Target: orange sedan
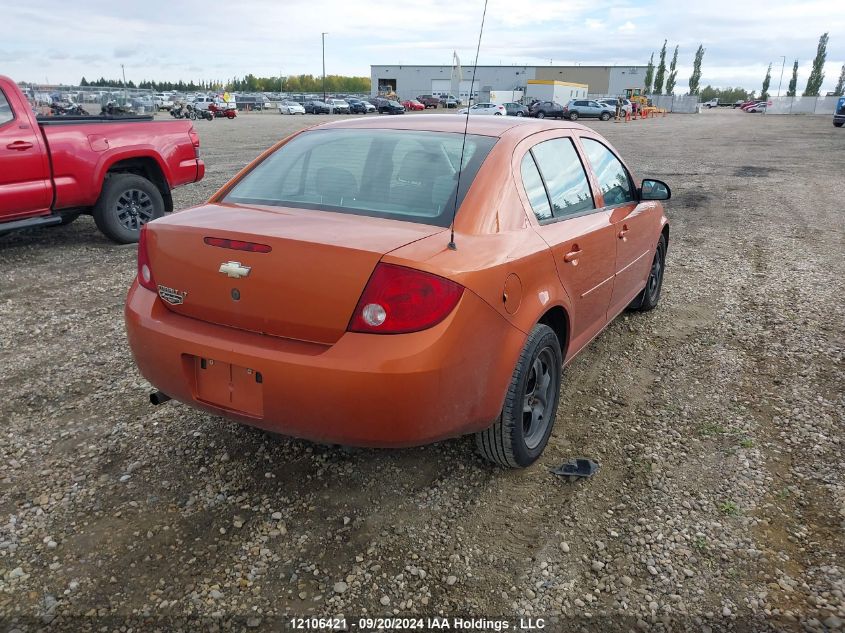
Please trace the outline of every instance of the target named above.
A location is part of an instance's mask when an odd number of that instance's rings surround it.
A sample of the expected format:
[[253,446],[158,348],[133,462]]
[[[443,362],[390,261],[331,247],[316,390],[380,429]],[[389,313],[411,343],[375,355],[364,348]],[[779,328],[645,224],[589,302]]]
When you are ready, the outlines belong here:
[[669,231],[662,204],[670,189],[658,180],[637,181],[606,139],[577,124],[505,117],[471,118],[464,137],[465,117],[422,115],[413,118],[335,121],[294,134],[266,151],[203,205],[146,224],[139,243],[138,275],[128,294],[125,315],[130,346],[141,372],[157,389],[153,402],[172,398],[197,408],[271,431],[321,442],[380,447],[411,446],[474,432],[481,455],[506,467],[524,467],[535,461],[546,446],[556,415],[563,367],[624,309],[651,310],[659,300]]

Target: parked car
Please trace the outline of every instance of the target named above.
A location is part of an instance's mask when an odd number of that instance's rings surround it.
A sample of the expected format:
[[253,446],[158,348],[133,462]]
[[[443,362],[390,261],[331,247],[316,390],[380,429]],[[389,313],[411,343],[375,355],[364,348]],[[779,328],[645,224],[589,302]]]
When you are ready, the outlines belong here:
[[842,127],[845,122],[845,97],[840,97],[837,102],[834,112],[833,125],[836,127]]
[[[583,126],[470,118],[467,136],[456,134],[450,117],[419,118],[411,130],[404,121],[383,122],[377,130],[365,118],[336,121],[285,139],[238,174],[205,204],[147,224],[138,247],[138,273],[129,291],[124,312],[129,345],[142,376],[154,386],[153,403],[171,398],[198,409],[270,431],[324,443],[380,447],[412,446],[474,432],[479,453],[504,467],[525,467],[537,460],[547,443],[556,417],[564,367],[625,308],[647,311],[659,305],[670,228],[661,202],[670,198],[669,186],[655,179],[637,180],[607,140]],[[368,161],[337,161],[341,155],[368,155]],[[455,200],[454,249],[448,248]],[[457,166],[466,155],[457,192]],[[283,222],[272,222],[274,206]]]
[[[615,117],[616,110],[618,101],[616,98],[609,98],[605,99],[599,99],[598,102],[609,107],[613,112],[613,116]],[[621,110],[622,114],[628,113],[632,113],[633,108],[632,103],[628,98],[622,98]]]
[[745,111],[749,113],[765,113],[768,105],[766,101],[760,101],[748,107]]
[[356,98],[347,98],[346,100],[350,107],[350,112],[358,114],[367,114],[371,112],[375,112],[376,109],[374,105],[366,101]]
[[502,116],[506,114],[506,108],[502,105],[490,103],[479,103],[467,108],[460,109],[458,114],[483,115],[497,115]]
[[445,95],[440,97],[439,105],[445,108],[457,108],[461,104],[459,99],[451,95]]
[[199,110],[207,110],[209,105],[210,104],[215,103],[215,97],[205,95],[201,95],[194,98],[190,105]]
[[546,118],[563,118],[565,113],[564,108],[561,104],[550,101],[537,101],[529,107],[530,116],[541,119]]
[[419,95],[416,99],[425,106],[426,109],[431,108],[437,109],[440,104],[440,99],[430,94],[425,95]]
[[402,114],[405,112],[405,108],[397,101],[385,99],[379,99],[378,102],[375,106],[379,114]]
[[129,116],[118,118],[108,116],[37,118],[25,96],[11,79],[0,75],[0,233],[20,229],[71,223],[82,213],[93,215],[97,227],[109,238],[122,244],[138,241],[141,225],[173,210],[172,188],[202,180],[206,168],[199,156],[200,140],[191,122],[183,120],[154,121],[152,117]]
[[305,113],[310,114],[328,114],[330,111],[329,106],[325,102],[318,100],[308,100],[304,105]]
[[427,107],[422,103],[415,99],[409,99],[400,103],[406,110],[419,111],[423,110]]
[[294,115],[295,114],[305,114],[305,109],[301,104],[294,101],[286,100],[280,102],[278,106],[279,113],[282,114]]
[[155,107],[159,110],[169,110],[173,107],[174,103],[170,96],[162,93],[158,93],[153,96],[153,103]]
[[529,109],[525,106],[521,104],[517,103],[506,103],[504,104],[507,116],[528,117],[529,115]]
[[573,121],[583,118],[597,118],[603,121],[606,121],[615,116],[615,106],[612,108],[605,104],[592,100],[570,100],[564,108],[564,113],[565,117]]
[[345,114],[349,114],[351,110],[349,104],[345,100],[337,98],[328,98],[325,102],[330,109],[330,113]]

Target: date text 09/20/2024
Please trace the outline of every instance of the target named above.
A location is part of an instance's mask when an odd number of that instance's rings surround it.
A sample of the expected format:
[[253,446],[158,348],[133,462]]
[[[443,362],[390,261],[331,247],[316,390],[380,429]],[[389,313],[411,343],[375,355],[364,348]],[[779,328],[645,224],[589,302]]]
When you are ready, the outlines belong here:
[[314,617],[300,618],[296,617],[289,620],[289,627],[294,630],[317,631],[349,631],[355,629],[364,631],[379,630],[441,630],[478,631],[532,630],[544,630],[547,622],[542,618],[520,618],[514,622],[503,619],[471,618],[455,617],[451,618],[439,617],[364,617],[347,619],[341,616],[329,618],[318,618]]

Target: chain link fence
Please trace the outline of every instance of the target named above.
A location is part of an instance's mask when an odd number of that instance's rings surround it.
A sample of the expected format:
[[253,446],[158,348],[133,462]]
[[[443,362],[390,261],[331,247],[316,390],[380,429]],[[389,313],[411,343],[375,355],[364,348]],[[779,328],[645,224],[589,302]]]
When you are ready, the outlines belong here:
[[157,109],[153,97],[154,93],[151,89],[106,87],[57,85],[25,84],[20,87],[30,102],[40,114],[48,115],[52,112],[50,107],[58,104],[71,105],[78,105],[91,115],[100,114],[102,108],[110,103],[135,114],[153,114]]

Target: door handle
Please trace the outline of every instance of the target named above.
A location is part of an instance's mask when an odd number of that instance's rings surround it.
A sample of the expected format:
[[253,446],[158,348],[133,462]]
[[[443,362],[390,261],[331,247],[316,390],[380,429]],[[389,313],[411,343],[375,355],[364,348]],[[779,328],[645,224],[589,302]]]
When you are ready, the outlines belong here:
[[565,254],[563,258],[564,262],[569,263],[577,264],[577,259],[581,254],[581,250],[576,244],[571,251]]
[[622,229],[620,230],[618,234],[618,238],[623,240],[627,239],[625,237],[629,230],[627,226],[628,225],[623,225]]
[[32,143],[24,141],[16,141],[6,145],[6,149],[22,151],[30,149],[34,146]]

